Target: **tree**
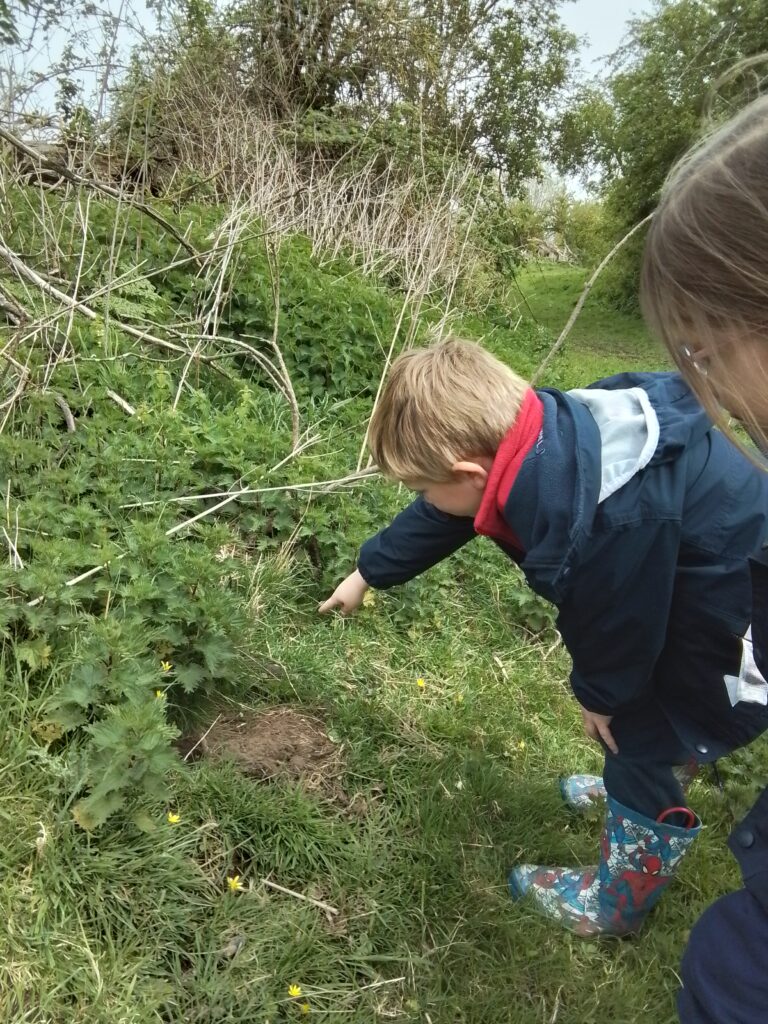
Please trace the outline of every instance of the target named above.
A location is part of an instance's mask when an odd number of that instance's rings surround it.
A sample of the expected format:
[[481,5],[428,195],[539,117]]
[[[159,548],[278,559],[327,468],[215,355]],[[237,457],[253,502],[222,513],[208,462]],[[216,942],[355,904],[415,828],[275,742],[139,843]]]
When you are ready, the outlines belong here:
[[[560,168],[584,171],[598,166],[603,173],[603,195],[617,238],[653,210],[666,177],[674,163],[700,136],[711,121],[727,117],[752,96],[760,83],[751,75],[737,76],[724,85],[717,81],[742,59],[768,51],[768,0],[658,0],[654,14],[631,21],[627,43],[611,58],[611,73],[604,84],[583,89],[559,125]],[[626,300],[634,299],[642,238],[637,238],[610,270],[620,296]]]
[[314,131],[325,115],[387,135],[393,126],[404,137],[414,128],[435,147],[470,156],[501,176],[508,191],[517,192],[525,178],[538,172],[542,157],[549,155],[554,136],[555,112],[571,71],[576,38],[564,29],[557,13],[560,0],[420,0],[232,0],[216,11],[203,0],[182,0],[184,43],[165,49],[166,70],[205,35],[206,47],[226,52],[229,65],[252,104],[265,110],[272,118],[297,124],[306,119]]

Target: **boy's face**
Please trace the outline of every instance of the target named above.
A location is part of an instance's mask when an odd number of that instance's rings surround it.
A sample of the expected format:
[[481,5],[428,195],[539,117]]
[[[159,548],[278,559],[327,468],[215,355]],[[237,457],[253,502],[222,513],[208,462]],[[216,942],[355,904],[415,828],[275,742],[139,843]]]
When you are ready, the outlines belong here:
[[418,492],[431,504],[441,511],[450,515],[474,518],[479,510],[488,478],[488,473],[493,459],[481,456],[475,461],[467,461],[457,462],[452,468],[452,479],[446,482],[434,482],[421,480],[405,482],[409,488]]

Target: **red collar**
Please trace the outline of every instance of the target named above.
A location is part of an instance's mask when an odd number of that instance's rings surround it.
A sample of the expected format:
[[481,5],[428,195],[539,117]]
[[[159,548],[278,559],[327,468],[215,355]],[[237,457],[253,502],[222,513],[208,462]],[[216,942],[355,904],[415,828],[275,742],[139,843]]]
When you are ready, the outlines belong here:
[[474,521],[474,527],[477,533],[511,544],[523,554],[524,548],[506,521],[504,511],[510,492],[524,460],[539,438],[543,424],[543,404],[533,389],[529,389],[513,424],[502,440],[491,467],[480,507]]

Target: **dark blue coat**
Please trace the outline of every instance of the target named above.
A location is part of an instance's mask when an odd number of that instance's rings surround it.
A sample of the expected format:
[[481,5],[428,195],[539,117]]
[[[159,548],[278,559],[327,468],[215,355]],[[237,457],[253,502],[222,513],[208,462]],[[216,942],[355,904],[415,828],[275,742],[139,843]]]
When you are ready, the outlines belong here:
[[[732,709],[723,681],[726,674],[739,675],[742,636],[749,625],[751,602],[747,559],[765,535],[768,484],[746,458],[715,430],[683,381],[676,374],[623,374],[592,386],[604,389],[644,388],[659,422],[659,440],[650,463],[610,497],[598,503],[601,477],[601,435],[589,408],[568,394],[553,390],[539,391],[544,407],[543,429],[507,495],[502,495],[505,520],[525,550],[499,544],[520,566],[531,588],[558,606],[558,627],[573,661],[571,684],[582,706],[599,713],[619,715],[652,701],[658,702],[691,754],[701,761],[712,760],[751,740],[768,726],[768,711],[760,705],[739,703]],[[358,569],[370,585],[383,589],[406,581],[442,560],[475,536],[473,519],[445,515],[419,497],[361,549]]]
[[[694,926],[682,963],[681,973],[684,986],[677,999],[681,1024],[764,1024],[768,1019],[768,789],[765,789],[752,810],[732,833],[728,844],[739,862],[745,887],[721,898],[711,906]],[[768,677],[768,554],[768,550],[752,562],[753,600],[752,632],[756,662],[764,677]]]

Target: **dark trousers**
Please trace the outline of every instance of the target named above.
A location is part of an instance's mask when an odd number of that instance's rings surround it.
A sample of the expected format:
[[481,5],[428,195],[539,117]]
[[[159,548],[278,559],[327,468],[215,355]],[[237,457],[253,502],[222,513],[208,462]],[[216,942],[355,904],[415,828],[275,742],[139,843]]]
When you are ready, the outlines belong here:
[[611,729],[619,750],[618,756],[605,749],[603,777],[608,794],[626,807],[654,820],[666,809],[686,805],[685,794],[673,770],[674,766],[690,763],[691,756],[657,705],[651,704],[643,708],[615,716],[611,723]]

